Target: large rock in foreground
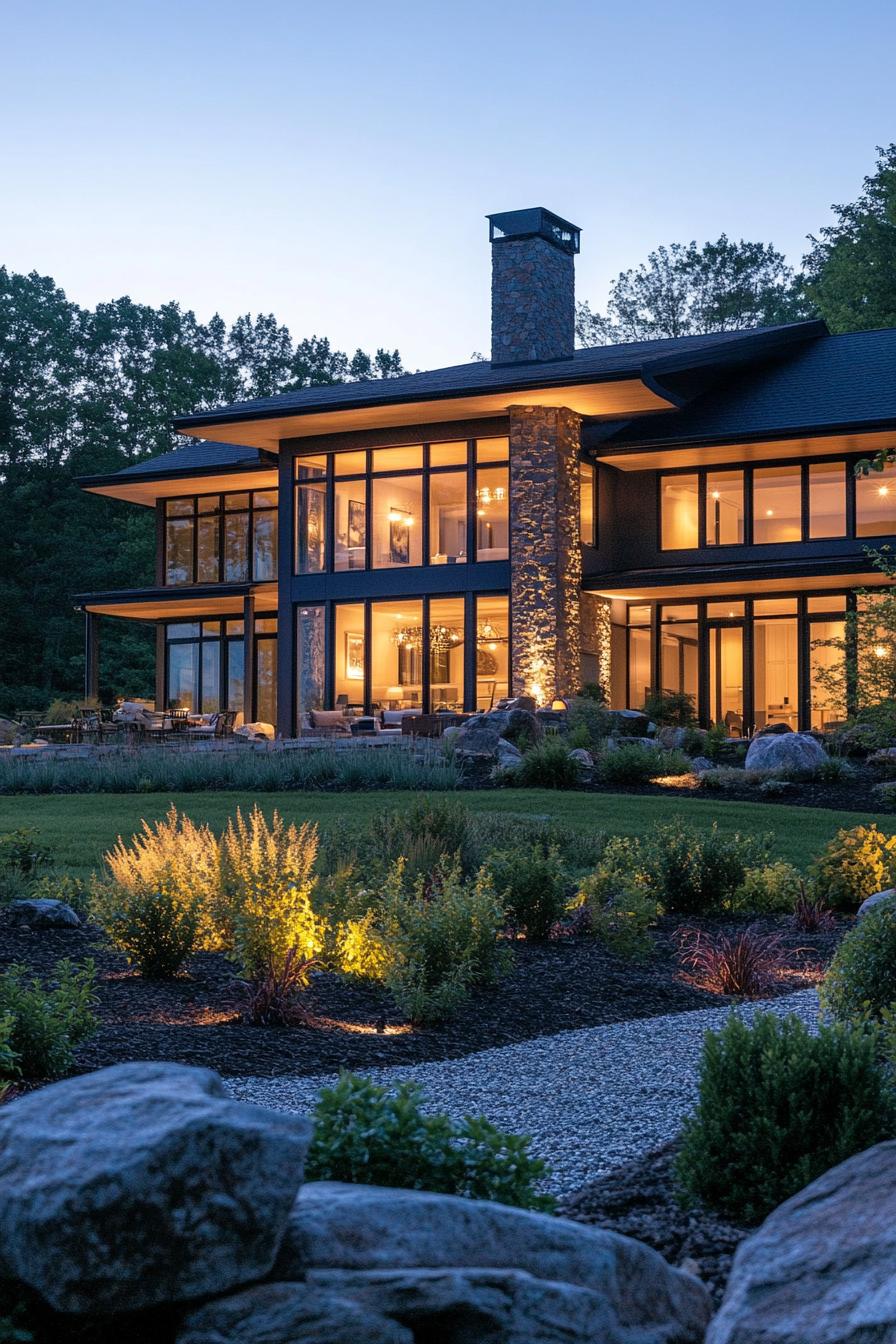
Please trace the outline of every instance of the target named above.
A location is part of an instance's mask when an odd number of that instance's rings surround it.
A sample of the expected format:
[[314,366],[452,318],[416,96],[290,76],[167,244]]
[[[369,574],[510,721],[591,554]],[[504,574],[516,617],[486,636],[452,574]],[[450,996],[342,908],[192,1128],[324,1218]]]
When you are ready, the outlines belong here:
[[131,1063],[68,1080],[22,1097],[0,1110],[0,1256],[5,1273],[32,1286],[56,1310],[75,1313],[132,1310],[221,1292],[265,1275],[271,1270],[301,1178],[312,1126],[306,1120],[229,1099],[219,1076],[207,1070],[165,1063]]
[[875,1146],[829,1171],[773,1212],[755,1235],[743,1243],[736,1254],[723,1305],[707,1334],[707,1344],[892,1344],[896,1337],[896,1140]]
[[366,1309],[351,1299],[320,1288],[299,1283],[273,1283],[248,1289],[235,1295],[214,1301],[190,1313],[183,1321],[176,1344],[297,1344],[302,1341],[312,1344],[415,1344],[412,1332],[396,1322]]
[[[598,1295],[618,1328],[642,1331],[644,1344],[654,1340],[700,1341],[711,1313],[707,1290],[697,1279],[668,1265],[660,1255],[643,1244],[611,1232],[497,1204],[423,1192],[322,1182],[304,1186],[295,1204],[274,1273],[284,1281],[317,1272],[492,1269],[521,1271],[540,1280],[587,1289]],[[380,1295],[376,1309],[389,1314]],[[346,1280],[340,1279],[337,1291],[346,1292]]]
[[799,771],[811,771],[828,759],[826,751],[815,738],[805,733],[790,732],[783,734],[770,734],[754,737],[749,746],[745,762],[745,770],[757,770],[791,769]]

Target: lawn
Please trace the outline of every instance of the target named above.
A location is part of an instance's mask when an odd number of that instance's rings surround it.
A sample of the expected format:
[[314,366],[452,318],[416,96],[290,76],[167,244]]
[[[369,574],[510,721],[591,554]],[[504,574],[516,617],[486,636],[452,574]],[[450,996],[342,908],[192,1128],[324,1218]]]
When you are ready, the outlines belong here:
[[[475,812],[524,815],[558,820],[583,831],[639,835],[677,817],[707,829],[715,820],[725,832],[771,833],[773,854],[804,868],[839,827],[870,821],[869,814],[763,803],[595,793],[508,789],[463,794],[464,802]],[[237,806],[250,807],[253,799],[241,793],[198,792],[175,794],[114,794],[0,797],[0,833],[23,826],[37,827],[57,866],[84,876],[99,864],[102,854],[121,833],[127,840],[145,818],[151,821],[163,815],[172,802],[197,822],[207,822],[219,831]],[[386,809],[407,806],[408,793],[381,791],[361,793],[262,793],[257,799],[267,815],[276,807],[287,820],[312,820],[332,829],[345,820],[355,825]],[[878,821],[888,834],[896,830],[896,820],[886,816]]]

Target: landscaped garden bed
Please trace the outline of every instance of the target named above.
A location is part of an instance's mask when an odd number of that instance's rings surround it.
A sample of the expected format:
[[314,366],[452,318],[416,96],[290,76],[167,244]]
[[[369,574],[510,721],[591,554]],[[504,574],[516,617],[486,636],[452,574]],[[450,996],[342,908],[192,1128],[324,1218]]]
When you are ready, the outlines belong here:
[[[99,1030],[77,1050],[76,1069],[85,1070],[133,1059],[162,1059],[207,1066],[225,1075],[266,1075],[323,1073],[450,1058],[563,1031],[719,1005],[719,995],[694,987],[679,959],[676,935],[682,919],[665,916],[652,934],[653,952],[644,962],[620,958],[590,938],[564,938],[536,945],[517,941],[512,969],[496,986],[478,991],[454,1018],[437,1026],[411,1028],[385,990],[323,971],[313,975],[306,999],[310,1020],[306,1027],[272,1029],[244,1022],[245,995],[234,965],[221,953],[198,953],[175,980],[151,980],[136,974],[122,954],[110,948],[97,928],[34,931],[14,925],[0,912],[0,970],[18,962],[50,980],[56,963],[65,956],[80,964],[89,958],[96,964]],[[785,963],[771,993],[789,993],[816,981],[848,921],[827,932],[808,934],[795,930],[786,915],[756,920],[691,920],[709,933],[738,931],[747,925],[783,935]]]

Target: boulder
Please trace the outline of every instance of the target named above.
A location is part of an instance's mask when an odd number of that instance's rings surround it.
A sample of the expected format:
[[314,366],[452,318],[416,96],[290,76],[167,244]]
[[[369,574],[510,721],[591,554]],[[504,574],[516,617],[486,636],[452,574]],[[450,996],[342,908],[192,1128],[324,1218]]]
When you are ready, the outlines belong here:
[[748,749],[744,769],[761,771],[779,769],[791,769],[801,771],[811,771],[828,759],[827,752],[811,734],[791,732],[783,734],[769,734],[753,738]]
[[0,744],[7,745],[14,744],[20,736],[22,732],[22,725],[15,721],[5,717],[0,716]]
[[714,770],[716,768],[715,763],[705,756],[697,756],[692,759],[691,765],[694,773],[700,773]]
[[664,749],[673,750],[682,748],[690,732],[695,731],[683,727],[667,726],[660,726],[656,734],[656,740]]
[[877,907],[890,902],[896,897],[896,888],[890,888],[871,895],[862,902],[857,911],[857,917],[860,918],[868,913]]
[[521,739],[524,744],[537,742],[542,738],[544,730],[542,724],[533,712],[528,709],[519,707],[512,707],[488,712],[482,716],[486,724],[496,729],[502,738],[518,745]]
[[518,768],[523,759],[523,754],[516,745],[499,737],[495,751],[496,763],[499,768],[505,770],[512,770]]
[[270,1273],[301,1179],[312,1126],[306,1119],[231,1100],[219,1076],[209,1070],[165,1063],[129,1063],[73,1078],[25,1095],[0,1110],[0,1253],[4,1273],[27,1283],[58,1311],[78,1313],[132,1310],[222,1292]]
[[82,922],[75,910],[65,902],[60,900],[39,898],[41,899],[18,899],[9,903],[8,909],[12,922],[36,929],[59,929],[80,927]]
[[832,1169],[775,1210],[756,1233],[738,1248],[722,1306],[707,1334],[707,1344],[891,1344],[896,1336],[896,1140],[875,1146]]
[[[414,1339],[459,1344],[483,1340],[490,1344],[593,1344],[598,1340],[622,1344],[623,1332],[604,1294],[561,1282],[552,1282],[514,1269],[445,1269],[358,1271],[317,1271],[309,1275],[310,1282],[352,1299],[369,1312],[392,1317],[411,1328]],[[669,1336],[663,1331],[638,1331],[637,1344],[664,1344]]]
[[461,756],[494,758],[501,735],[497,726],[488,722],[486,715],[476,715],[457,726],[457,732],[451,737],[454,753]]
[[710,1312],[708,1292],[698,1280],[668,1265],[658,1253],[638,1242],[608,1231],[498,1204],[424,1192],[325,1182],[304,1185],[294,1206],[274,1272],[278,1279],[292,1279],[312,1271],[399,1271],[413,1269],[508,1269],[598,1293],[622,1327],[646,1331],[669,1328],[668,1339],[701,1340]]
[[612,723],[611,731],[623,736],[646,736],[650,725],[649,717],[641,711],[624,709],[607,711]]
[[576,761],[579,766],[586,770],[592,769],[594,765],[594,760],[592,754],[587,749],[581,748],[576,748],[569,752],[570,759]]
[[757,730],[754,736],[758,737],[790,734],[793,730],[787,722],[774,722],[765,725]]
[[349,1298],[321,1288],[300,1283],[273,1283],[254,1287],[207,1304],[189,1313],[182,1322],[175,1344],[295,1344],[299,1340],[311,1344],[413,1344],[413,1333],[397,1322],[371,1312]]

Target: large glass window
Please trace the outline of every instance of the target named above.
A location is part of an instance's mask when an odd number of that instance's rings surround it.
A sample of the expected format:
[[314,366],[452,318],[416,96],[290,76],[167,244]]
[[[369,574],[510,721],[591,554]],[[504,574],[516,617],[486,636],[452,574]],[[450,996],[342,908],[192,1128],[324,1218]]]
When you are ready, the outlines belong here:
[[366,566],[367,522],[367,484],[364,478],[353,480],[337,480],[334,484],[334,567],[336,571],[363,570]]
[[326,466],[324,457],[296,460],[295,572],[299,574],[318,573],[324,571],[326,564]]
[[896,475],[873,473],[869,476],[856,478],[856,535],[860,537],[871,536],[890,536],[896,532]]
[[440,472],[431,475],[429,489],[430,509],[429,560],[431,564],[461,563],[467,560],[467,478],[465,472]]
[[371,605],[370,628],[371,658],[371,702],[379,708],[400,709],[422,706],[424,637],[422,601],[399,601],[395,602],[376,602]]
[[698,502],[699,494],[698,475],[694,473],[661,476],[661,545],[663,550],[689,549],[698,547]]
[[661,681],[663,694],[684,694],[690,697],[695,717],[697,713],[699,664],[697,608],[693,605],[662,606],[661,613]]
[[477,538],[476,557],[479,561],[508,559],[509,553],[509,468],[492,467],[476,470],[476,534]]
[[169,500],[166,506],[165,533],[165,575],[167,584],[269,581],[277,577],[277,495],[273,490],[231,493]]
[[297,616],[297,642],[296,665],[297,721],[300,732],[303,725],[303,716],[311,710],[323,708],[325,691],[325,610],[323,606],[298,607]]
[[822,732],[841,725],[846,717],[844,662],[845,623],[842,619],[812,620],[810,626],[810,673],[811,727]]
[[706,474],[706,544],[710,546],[742,544],[744,540],[744,475],[742,471],[713,471]]
[[198,640],[187,643],[171,643],[168,647],[167,690],[167,702],[169,708],[195,710],[198,703],[199,689],[200,645]]
[[652,667],[651,610],[649,606],[633,605],[628,607],[628,689],[627,708],[641,709],[652,688]]
[[221,621],[170,622],[165,628],[166,646],[166,704],[168,708],[185,709],[191,712],[215,712],[220,708],[221,662]]
[[846,532],[846,465],[843,461],[830,463],[813,463],[809,465],[809,534],[811,539],[844,536]]
[[596,526],[596,472],[594,466],[589,463],[581,462],[579,467],[580,483],[580,540],[583,545],[592,546],[597,545]]
[[[754,718],[756,729],[783,723],[795,731],[799,727],[798,706],[798,652],[797,619],[793,617],[762,617],[754,619],[753,628],[754,662]],[[794,611],[797,603],[792,599]]]
[[476,708],[481,711],[488,710],[509,693],[509,602],[506,596],[476,596]]
[[226,708],[240,715],[244,713],[245,662],[244,622],[230,619],[225,625],[227,668],[226,672],[227,686]]
[[723,724],[729,736],[740,737],[744,735],[743,630],[741,626],[710,627],[708,632],[709,648],[710,715],[712,722]]
[[255,652],[255,721],[276,726],[277,680],[277,649],[276,634],[262,636],[256,633]]
[[414,475],[390,477],[374,477],[372,484],[372,563],[374,568],[397,568],[422,565],[422,477]]
[[340,603],[335,606],[334,635],[334,686],[335,702],[337,706],[363,708],[365,700],[365,611],[363,603]]
[[780,467],[756,467],[753,474],[753,542],[759,544],[801,541],[802,535],[802,503],[801,470],[799,466],[784,466]]
[[462,710],[464,705],[464,602],[461,597],[431,599],[429,607],[430,691],[432,709]]

